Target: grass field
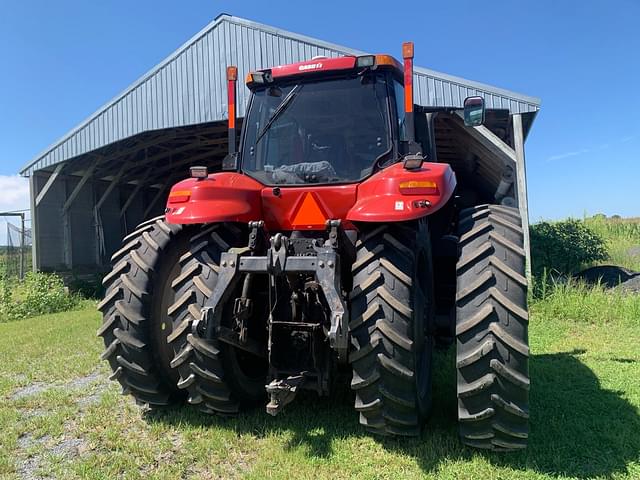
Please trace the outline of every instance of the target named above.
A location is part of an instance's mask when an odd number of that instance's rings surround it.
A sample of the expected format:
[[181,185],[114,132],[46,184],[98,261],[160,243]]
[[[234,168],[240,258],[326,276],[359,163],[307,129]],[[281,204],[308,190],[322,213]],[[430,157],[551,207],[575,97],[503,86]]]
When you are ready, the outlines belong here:
[[273,418],[258,410],[234,420],[206,417],[187,407],[157,412],[144,412],[127,396],[120,396],[117,384],[107,381],[108,367],[97,359],[103,348],[95,334],[100,320],[92,305],[75,312],[44,316],[0,325],[0,478],[160,478],[445,478],[449,479],[640,478],[640,296],[625,296],[615,293],[572,287],[560,289],[543,301],[533,302],[531,326],[532,428],[529,448],[523,453],[503,455],[482,453],[461,447],[456,438],[454,369],[452,352],[437,355],[434,413],[421,438],[409,440],[380,440],[361,432],[348,390],[329,400],[302,396],[283,415]]
[[[454,359],[451,351],[436,354],[433,414],[421,438],[407,440],[377,439],[361,431],[348,387],[329,400],[302,395],[281,415],[273,419],[261,409],[230,420],[205,416],[188,407],[157,411],[142,411],[129,396],[120,396],[118,384],[108,381],[109,368],[98,359],[104,347],[95,335],[100,319],[93,302],[86,302],[80,310],[0,324],[0,479],[71,478],[109,479],[114,478],[276,478],[291,479],[354,478],[537,479],[591,478],[616,479],[640,479],[640,296],[575,285],[559,286],[543,299],[531,301],[530,341],[531,347],[531,429],[529,449],[515,454],[490,454],[463,448],[457,440]],[[640,225],[637,221],[590,218],[585,222],[606,240],[612,263],[640,271]]]
[[607,248],[610,259],[599,263],[618,265],[634,271],[640,271],[640,218],[622,218],[618,219],[597,217],[589,217],[584,219],[587,226],[602,238],[605,239]]

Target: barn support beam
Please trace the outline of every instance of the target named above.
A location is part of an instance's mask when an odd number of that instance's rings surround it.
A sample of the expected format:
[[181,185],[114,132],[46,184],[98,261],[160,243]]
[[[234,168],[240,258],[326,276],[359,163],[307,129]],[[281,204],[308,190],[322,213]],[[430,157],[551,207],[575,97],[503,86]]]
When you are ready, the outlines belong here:
[[112,180],[100,198],[96,203],[95,208],[96,211],[99,210],[110,194],[120,181],[126,170],[130,167],[130,163],[126,162],[122,166],[120,170]]
[[167,184],[160,188],[147,207],[144,212],[143,217],[146,220],[149,214],[155,205],[163,196],[166,192],[170,186]]
[[[203,142],[193,142],[165,152],[149,156],[145,155],[145,159],[136,163],[136,168],[143,167],[150,165],[170,157],[174,157],[180,154],[189,155],[203,148],[219,145],[223,146],[226,145],[226,138],[224,139],[214,139]],[[133,171],[127,176],[127,180],[136,178],[137,172]],[[173,169],[172,165],[162,166],[164,171]],[[217,150],[212,149],[212,152],[216,152]],[[226,152],[226,147],[224,147],[224,151]]]
[[101,265],[103,256],[105,251],[105,247],[104,232],[102,218],[100,214],[100,209],[111,193],[119,183],[126,170],[130,167],[130,162],[124,162],[118,173],[113,178],[101,196],[95,204],[93,213],[95,229],[95,256],[97,265]]
[[[60,174],[65,164],[60,162],[56,167],[53,173],[49,177],[47,181],[43,187],[37,195],[35,199],[35,208],[39,205],[44,197]],[[32,174],[30,178],[35,177]]]
[[71,206],[83,187],[86,183],[91,177],[93,172],[102,158],[96,158],[87,170],[83,174],[78,183],[74,189],[68,197],[63,207],[63,213],[66,213]]
[[133,191],[128,198],[123,206],[120,211],[120,218],[124,215],[129,207],[136,197],[139,192],[145,185],[147,180],[151,173],[153,169],[149,168],[142,178],[138,182]]
[[516,159],[516,185],[518,205],[522,221],[524,236],[524,245],[526,256],[526,275],[530,285],[531,283],[531,265],[528,202],[526,178],[526,170],[524,148],[524,134],[521,114],[513,114],[512,121],[514,141],[514,148]]
[[452,116],[453,124],[462,129],[483,147],[493,155],[502,160],[505,166],[509,166],[515,169],[516,163],[516,154],[515,150],[501,139],[488,128],[482,125],[475,127],[465,127],[461,112],[456,112],[457,115]]

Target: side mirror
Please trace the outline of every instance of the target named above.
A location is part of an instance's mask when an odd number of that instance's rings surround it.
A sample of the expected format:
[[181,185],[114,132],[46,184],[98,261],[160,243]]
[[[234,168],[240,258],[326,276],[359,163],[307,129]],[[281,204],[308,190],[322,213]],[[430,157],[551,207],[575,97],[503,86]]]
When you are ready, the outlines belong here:
[[230,153],[225,156],[222,162],[222,170],[225,171],[232,171],[237,170],[237,156],[238,156],[236,152],[232,153]]
[[464,101],[464,125],[473,127],[483,125],[485,120],[485,109],[484,98],[477,96],[473,97],[467,97]]

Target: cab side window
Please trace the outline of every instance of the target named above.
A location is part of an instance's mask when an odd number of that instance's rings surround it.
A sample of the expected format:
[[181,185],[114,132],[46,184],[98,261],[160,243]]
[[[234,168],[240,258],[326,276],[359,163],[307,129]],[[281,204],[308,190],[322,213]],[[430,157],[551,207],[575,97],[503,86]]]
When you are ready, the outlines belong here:
[[395,93],[396,105],[398,124],[399,140],[402,141],[406,140],[405,129],[405,112],[403,107],[404,103],[404,86],[399,82],[394,80],[393,84]]

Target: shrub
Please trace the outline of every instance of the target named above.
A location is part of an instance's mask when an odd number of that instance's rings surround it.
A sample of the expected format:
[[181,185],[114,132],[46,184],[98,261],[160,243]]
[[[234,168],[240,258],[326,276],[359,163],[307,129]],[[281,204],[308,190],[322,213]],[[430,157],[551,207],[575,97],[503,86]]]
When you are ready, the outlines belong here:
[[584,222],[572,219],[556,222],[541,222],[530,226],[532,266],[532,271],[535,277],[539,279],[546,277],[549,272],[557,274],[569,275],[577,271],[587,264],[607,259],[608,255],[604,240],[590,229]]
[[20,282],[14,278],[10,278],[0,273],[0,320],[12,320],[26,318],[38,315],[69,310],[77,306],[80,300],[78,295],[69,294],[60,277],[54,274],[35,272],[28,272],[24,280]]

